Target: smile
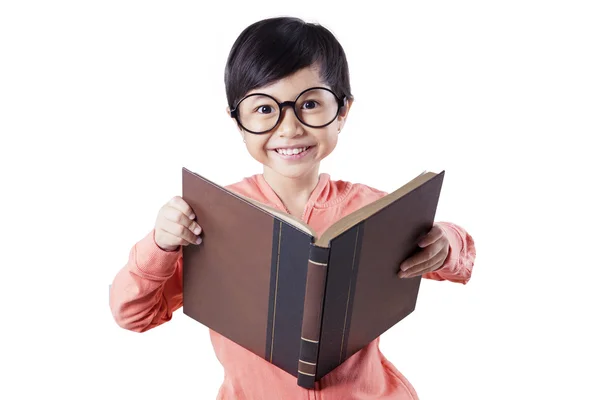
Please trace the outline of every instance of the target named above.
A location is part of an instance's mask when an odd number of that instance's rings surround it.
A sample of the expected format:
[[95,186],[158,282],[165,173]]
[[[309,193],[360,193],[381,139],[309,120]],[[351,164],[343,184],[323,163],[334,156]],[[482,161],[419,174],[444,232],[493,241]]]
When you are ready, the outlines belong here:
[[314,146],[308,146],[306,147],[291,148],[283,149],[275,149],[275,152],[281,156],[287,159],[296,159],[302,157],[310,151]]
[[276,149],[276,150],[279,154],[286,155],[296,155],[301,153],[307,150],[309,148],[307,147],[300,147],[302,148],[298,148],[290,149],[291,148],[285,149]]

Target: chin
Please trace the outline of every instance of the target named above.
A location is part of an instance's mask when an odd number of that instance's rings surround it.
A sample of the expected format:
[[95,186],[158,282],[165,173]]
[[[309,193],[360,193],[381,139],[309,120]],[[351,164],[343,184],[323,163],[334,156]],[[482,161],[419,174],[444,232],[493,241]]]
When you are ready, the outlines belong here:
[[270,165],[266,164],[265,165],[274,172],[283,177],[290,179],[295,179],[303,177],[312,173],[316,170],[318,170],[319,164],[317,161],[317,163],[313,163],[301,165],[289,166]]

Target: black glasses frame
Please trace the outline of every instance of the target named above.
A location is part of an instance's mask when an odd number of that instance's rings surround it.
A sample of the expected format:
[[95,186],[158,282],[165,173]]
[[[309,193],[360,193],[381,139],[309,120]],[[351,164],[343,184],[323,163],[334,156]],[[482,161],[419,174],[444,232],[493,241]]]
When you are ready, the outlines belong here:
[[[241,99],[230,112],[230,116],[236,119],[237,123],[246,131],[253,134],[264,134],[276,128],[281,121],[283,114],[283,109],[287,106],[291,107],[297,119],[304,125],[313,128],[322,128],[331,124],[339,115],[341,109],[347,105],[348,98],[346,95],[342,98],[338,97],[332,90],[324,87],[311,87],[301,92],[294,101],[290,101],[278,102],[276,99],[269,95],[261,93],[253,93]],[[325,124],[317,126],[305,123],[298,115],[295,105],[299,98],[305,93],[317,89],[325,90],[333,94],[336,99],[338,104],[338,108],[334,117],[330,121]],[[264,96],[273,100],[279,106],[279,113],[278,118],[273,127],[267,130],[258,132],[250,130],[243,126],[239,117],[238,108],[242,101],[253,96]]]

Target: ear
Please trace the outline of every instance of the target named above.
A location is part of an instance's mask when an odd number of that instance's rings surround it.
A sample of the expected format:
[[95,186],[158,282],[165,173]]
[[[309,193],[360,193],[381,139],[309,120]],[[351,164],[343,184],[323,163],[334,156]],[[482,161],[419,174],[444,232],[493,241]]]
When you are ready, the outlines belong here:
[[340,131],[343,127],[348,116],[350,110],[353,103],[353,99],[347,99],[346,103],[340,110],[340,112],[338,116],[339,126]]
[[244,141],[245,143],[245,133],[243,129],[238,124],[236,119],[231,117],[230,109],[227,105],[226,110],[227,116],[232,120],[238,130]]

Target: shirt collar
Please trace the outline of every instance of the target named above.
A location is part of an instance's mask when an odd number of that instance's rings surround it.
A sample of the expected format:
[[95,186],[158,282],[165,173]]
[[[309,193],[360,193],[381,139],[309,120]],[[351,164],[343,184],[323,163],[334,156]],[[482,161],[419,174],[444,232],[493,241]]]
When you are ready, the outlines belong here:
[[[316,186],[309,197],[305,210],[305,212],[316,204],[324,203],[325,202],[329,192],[330,175],[326,173],[321,173],[319,176],[318,182]],[[256,180],[261,191],[267,200],[274,206],[282,211],[287,211],[281,200],[267,182],[262,174],[258,174]]]

